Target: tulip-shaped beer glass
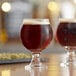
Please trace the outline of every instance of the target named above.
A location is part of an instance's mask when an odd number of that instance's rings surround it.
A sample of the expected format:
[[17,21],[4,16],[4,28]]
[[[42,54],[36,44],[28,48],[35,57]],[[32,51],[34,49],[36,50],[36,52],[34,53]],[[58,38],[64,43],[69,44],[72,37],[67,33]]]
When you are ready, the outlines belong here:
[[23,22],[20,34],[21,40],[25,48],[27,48],[32,54],[32,59],[30,64],[26,66],[25,65],[25,69],[29,70],[30,69],[34,67],[38,67],[42,68],[45,67],[40,61],[40,54],[42,51],[42,50],[46,49],[46,48],[50,43],[52,41],[53,33],[50,23],[48,19],[24,19]]
[[65,65],[69,65],[71,63],[75,65],[76,65],[75,51],[76,49],[76,20],[74,19],[59,19],[59,25],[57,29],[56,36],[59,43],[61,45],[66,49],[67,49],[67,56],[68,56],[65,61],[63,61],[64,66]]

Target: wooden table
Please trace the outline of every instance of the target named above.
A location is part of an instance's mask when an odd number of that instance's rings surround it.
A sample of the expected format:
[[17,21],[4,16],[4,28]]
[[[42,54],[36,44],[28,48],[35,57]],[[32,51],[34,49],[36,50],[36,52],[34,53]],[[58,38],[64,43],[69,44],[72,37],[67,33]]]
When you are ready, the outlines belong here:
[[27,71],[24,69],[25,65],[30,64],[28,63],[24,63],[10,64],[6,64],[0,65],[0,76],[76,76],[76,68],[71,65],[67,67],[62,67],[60,66],[60,62],[65,60],[66,55],[64,54],[43,54],[42,57],[46,57],[47,60],[48,58],[47,62],[44,62],[44,64],[46,64],[48,68],[45,70],[37,69],[33,69],[29,71]]

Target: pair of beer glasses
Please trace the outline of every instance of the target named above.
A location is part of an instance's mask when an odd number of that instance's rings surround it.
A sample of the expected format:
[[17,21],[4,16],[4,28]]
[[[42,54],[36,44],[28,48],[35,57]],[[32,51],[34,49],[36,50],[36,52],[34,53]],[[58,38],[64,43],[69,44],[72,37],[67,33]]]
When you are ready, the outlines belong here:
[[[32,53],[32,57],[31,61],[29,65],[25,66],[25,69],[28,70],[35,67],[44,68],[47,66],[43,64],[40,62],[40,54],[42,51],[42,50],[46,49],[48,45],[49,45],[53,38],[53,31],[49,21],[49,19],[24,19],[23,22],[22,27],[20,33],[21,40],[25,48],[26,48]],[[56,36],[55,36],[59,43],[64,47],[69,50],[68,53],[70,57],[71,58],[67,60],[65,64],[73,63],[75,62],[74,51],[72,50],[76,49],[76,23],[75,23],[76,21],[68,20],[59,20],[59,24],[56,32]]]

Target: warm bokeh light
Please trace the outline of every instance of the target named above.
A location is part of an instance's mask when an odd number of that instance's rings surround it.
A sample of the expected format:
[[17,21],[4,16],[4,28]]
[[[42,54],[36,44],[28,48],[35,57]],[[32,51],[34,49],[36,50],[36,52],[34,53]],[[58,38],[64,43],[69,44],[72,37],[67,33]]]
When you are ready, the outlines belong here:
[[59,7],[57,3],[53,1],[52,1],[48,3],[48,9],[51,11],[59,11]]
[[3,30],[0,30],[0,43],[2,43],[2,44],[7,42],[8,38],[7,40],[8,37],[5,29],[1,29]]
[[1,76],[11,76],[11,74],[10,70],[3,70],[1,74]]
[[74,0],[75,5],[76,4],[76,0]]
[[4,12],[9,12],[11,9],[11,4],[9,2],[5,2],[1,5],[3,6],[1,7]]
[[53,27],[54,31],[52,32],[54,33],[56,29],[56,27],[58,24],[58,19],[60,14],[60,10],[59,3],[54,1],[50,1],[48,4],[48,8],[49,12],[50,22]]

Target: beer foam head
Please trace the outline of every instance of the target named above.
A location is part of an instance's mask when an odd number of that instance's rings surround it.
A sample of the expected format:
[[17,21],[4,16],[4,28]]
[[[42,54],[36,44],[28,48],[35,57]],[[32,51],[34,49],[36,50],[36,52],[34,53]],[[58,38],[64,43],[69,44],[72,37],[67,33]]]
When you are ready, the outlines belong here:
[[70,22],[75,23],[76,23],[76,19],[64,19],[60,18],[59,20],[60,24],[62,22],[67,22],[72,23]]
[[38,24],[44,24],[44,25],[46,24],[50,24],[49,19],[24,19],[23,22],[23,24],[32,24],[33,25]]

